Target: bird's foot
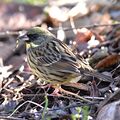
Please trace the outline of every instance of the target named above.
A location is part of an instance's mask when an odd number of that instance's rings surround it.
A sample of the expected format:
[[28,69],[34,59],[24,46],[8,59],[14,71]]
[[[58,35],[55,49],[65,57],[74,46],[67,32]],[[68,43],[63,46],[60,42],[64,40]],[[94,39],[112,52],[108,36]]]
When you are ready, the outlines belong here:
[[47,84],[40,86],[42,89],[44,89],[52,87],[52,84]]
[[57,92],[63,93],[67,95],[70,95],[75,96],[75,97],[80,99],[85,102],[92,103],[93,103],[93,102],[83,97],[78,95],[78,94],[65,90],[59,86],[60,87],[56,86],[51,86],[55,89],[52,94],[52,95],[63,96]]
[[[51,95],[58,96],[63,96],[63,95],[59,93],[63,93],[67,95],[75,96],[75,97],[80,99],[85,102],[92,103],[93,103],[93,102],[83,97],[78,95],[78,94],[65,90],[62,88],[61,89],[61,85],[56,85],[48,84],[44,86],[41,88],[45,88],[49,87],[50,89],[50,87],[54,88],[54,90],[51,94]],[[76,84],[72,85],[75,86],[76,86]]]
[[60,91],[60,87],[51,86],[55,89],[54,90],[51,94],[52,95],[59,96],[63,96],[59,93]]

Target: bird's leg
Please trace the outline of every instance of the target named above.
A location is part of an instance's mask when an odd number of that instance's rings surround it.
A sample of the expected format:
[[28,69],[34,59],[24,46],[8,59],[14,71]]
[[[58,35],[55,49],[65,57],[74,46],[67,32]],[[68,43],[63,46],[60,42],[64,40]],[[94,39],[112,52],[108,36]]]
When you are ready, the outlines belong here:
[[93,103],[93,102],[83,97],[79,96],[79,95],[66,90],[62,89],[60,85],[56,86],[51,86],[55,89],[52,94],[55,95],[60,96],[62,95],[57,92],[59,92],[69,95],[75,96],[75,97],[80,99],[85,102],[92,103]]
[[57,84],[55,85],[51,85],[51,87],[53,87],[55,89],[52,94],[52,95],[61,96],[61,94],[59,94],[60,90],[61,88],[62,90],[61,85]]
[[41,86],[41,88],[46,89],[46,88],[50,88],[50,87],[54,88],[54,90],[51,94],[51,95],[60,96],[62,95],[60,94],[59,94],[61,86],[62,85],[56,84],[54,85],[50,83],[49,84]]
[[[72,96],[75,96],[77,98],[81,99],[82,101],[84,101],[84,102],[93,103],[93,102],[85,98],[78,95],[79,95],[63,89],[63,88],[62,89],[60,84],[54,84],[54,85],[53,84],[48,84],[45,86],[45,89],[46,87],[51,87],[55,89],[53,92],[53,93],[50,94],[55,95],[55,96],[63,96],[60,93],[63,93],[67,95],[72,95]],[[59,92],[61,92],[59,93]],[[43,87],[44,87],[44,86]]]

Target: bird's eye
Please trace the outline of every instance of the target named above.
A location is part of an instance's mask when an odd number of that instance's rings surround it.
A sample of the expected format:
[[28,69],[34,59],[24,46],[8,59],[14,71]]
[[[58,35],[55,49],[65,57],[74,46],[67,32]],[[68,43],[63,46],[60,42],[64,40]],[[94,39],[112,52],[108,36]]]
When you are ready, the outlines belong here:
[[38,38],[40,36],[37,34],[27,34],[27,35],[29,39],[30,40],[34,40]]

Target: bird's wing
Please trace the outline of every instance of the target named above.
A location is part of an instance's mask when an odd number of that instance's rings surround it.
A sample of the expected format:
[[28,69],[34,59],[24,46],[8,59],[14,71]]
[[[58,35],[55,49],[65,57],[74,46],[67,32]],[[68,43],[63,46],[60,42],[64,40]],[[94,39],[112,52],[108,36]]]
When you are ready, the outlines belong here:
[[75,55],[71,52],[70,48],[68,48],[65,44],[60,41],[54,41],[54,40],[49,42],[45,45],[47,46],[42,47],[40,46],[36,49],[37,51],[36,50],[37,56],[38,66],[40,65],[44,66],[48,67],[47,66],[51,68],[52,69],[56,68],[54,69],[59,70],[63,70],[63,72],[68,71],[70,72],[71,70],[71,74],[73,72],[78,72],[78,69],[77,69],[79,66],[78,62],[77,64],[77,59]]

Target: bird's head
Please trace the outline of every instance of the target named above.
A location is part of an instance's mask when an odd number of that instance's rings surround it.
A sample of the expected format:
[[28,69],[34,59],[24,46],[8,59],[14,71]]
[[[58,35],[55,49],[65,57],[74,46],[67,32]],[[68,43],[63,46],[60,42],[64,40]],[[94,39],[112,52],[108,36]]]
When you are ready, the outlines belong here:
[[49,40],[55,36],[47,30],[41,27],[34,27],[28,30],[29,31],[25,31],[18,37],[18,41],[25,41],[26,45],[26,47],[27,49],[31,47],[33,48],[38,46],[44,42]]

